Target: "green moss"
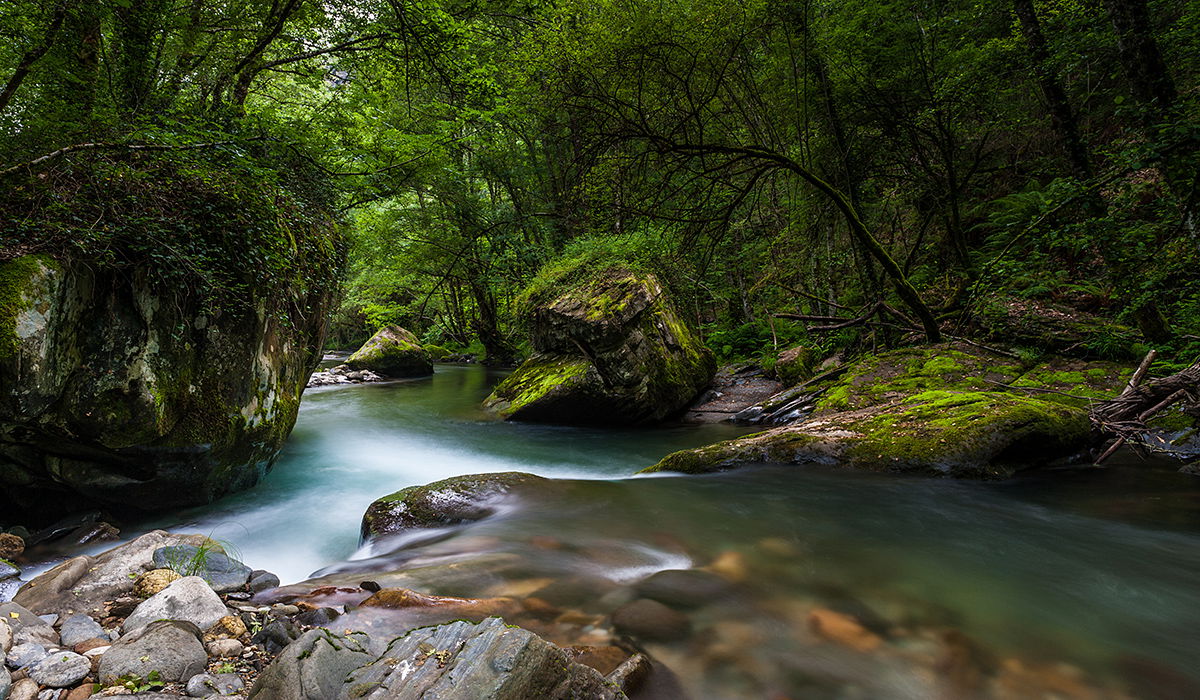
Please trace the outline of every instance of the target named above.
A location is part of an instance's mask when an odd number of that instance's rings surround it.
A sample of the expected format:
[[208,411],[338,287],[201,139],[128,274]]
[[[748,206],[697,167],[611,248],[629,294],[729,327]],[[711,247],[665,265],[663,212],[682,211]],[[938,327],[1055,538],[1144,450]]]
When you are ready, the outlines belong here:
[[587,373],[591,366],[587,359],[555,355],[536,355],[525,362],[496,388],[487,403],[496,408],[501,416],[507,416],[545,397],[556,390],[567,390],[572,383],[579,382]]
[[427,344],[421,347],[433,360],[438,361],[443,360],[454,353],[450,349],[434,344]]
[[0,263],[0,360],[10,357],[16,353],[19,340],[16,333],[17,318],[27,307],[26,295],[32,278],[44,267],[58,268],[56,264],[46,256],[36,255],[28,255]]

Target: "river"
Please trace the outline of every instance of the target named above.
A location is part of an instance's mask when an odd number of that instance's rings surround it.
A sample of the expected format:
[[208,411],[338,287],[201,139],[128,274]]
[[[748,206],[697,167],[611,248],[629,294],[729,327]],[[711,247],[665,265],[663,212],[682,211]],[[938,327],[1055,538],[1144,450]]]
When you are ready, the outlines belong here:
[[[321,571],[384,571],[422,562],[502,555],[530,563],[518,574],[492,576],[516,590],[532,577],[603,582],[573,603],[589,613],[623,602],[621,590],[656,571],[712,565],[737,583],[735,594],[690,613],[691,634],[681,642],[648,644],[700,698],[927,697],[932,673],[954,674],[954,649],[973,649],[970,665],[990,674],[989,697],[1025,683],[1070,684],[1141,697],[1187,697],[1200,660],[1200,481],[1162,465],[1120,461],[1105,470],[1047,472],[1001,483],[956,482],[787,467],[760,467],[708,476],[628,478],[669,452],[744,433],[731,425],[679,426],[639,430],[581,429],[504,423],[482,414],[478,404],[502,375],[480,367],[440,366],[432,379],[307,391],[297,424],[275,468],[257,488],[206,507],[141,524],[125,534],[153,527],[202,532],[229,544],[249,565],[274,571],[287,583]],[[532,503],[426,542],[400,541],[369,552],[358,547],[360,517],[371,500],[401,488],[460,474],[511,470],[583,480],[557,498]],[[864,655],[812,639],[813,609],[851,613],[887,642],[887,651]],[[482,595],[483,591],[441,590],[445,593]]]

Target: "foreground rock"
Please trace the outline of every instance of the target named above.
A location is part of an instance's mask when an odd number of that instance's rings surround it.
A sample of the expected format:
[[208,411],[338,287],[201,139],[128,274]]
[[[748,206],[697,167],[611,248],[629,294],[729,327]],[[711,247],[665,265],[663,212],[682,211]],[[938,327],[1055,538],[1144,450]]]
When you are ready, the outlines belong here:
[[39,614],[63,614],[85,613],[97,618],[105,614],[104,603],[132,593],[138,575],[154,566],[152,558],[155,551],[165,546],[185,544],[200,545],[206,540],[202,535],[181,535],[158,531],[152,531],[128,543],[94,556],[81,556],[70,559],[42,574],[23,586],[14,597],[14,601]]
[[751,420],[786,423],[783,427],[701,448],[673,453],[645,471],[712,472],[749,463],[815,464],[869,470],[973,478],[1001,478],[1020,469],[1069,458],[1085,449],[1090,441],[1090,427],[1085,406],[1089,396],[1102,396],[1118,390],[1128,376],[1128,369],[1109,363],[1074,364],[1065,367],[1051,363],[1028,371],[1015,362],[944,346],[936,348],[899,350],[864,359],[812,385],[802,385],[741,416]]
[[390,326],[379,330],[360,348],[346,360],[345,367],[352,372],[357,371],[369,371],[382,376],[398,378],[428,376],[434,372],[430,356],[411,332],[398,326]]
[[596,700],[624,698],[625,694],[596,670],[574,662],[567,652],[526,630],[510,627],[497,617],[478,624],[462,622],[414,630],[390,643],[380,654],[369,649],[369,642],[359,635],[340,636],[321,630],[309,631],[285,651],[261,676],[249,695],[256,700],[349,700],[356,697],[377,700],[464,700],[484,697],[493,700],[526,700],[530,698]]
[[123,631],[129,632],[145,626],[155,621],[164,619],[189,622],[201,629],[207,629],[218,623],[228,613],[222,600],[209,586],[205,580],[197,576],[189,576],[177,580],[158,593],[143,602],[128,616],[123,625]]
[[191,623],[168,619],[150,623],[126,634],[109,648],[101,657],[99,672],[100,681],[105,684],[115,684],[123,677],[147,678],[156,672],[163,681],[170,682],[186,681],[204,670],[208,656],[200,640],[200,629]]
[[379,499],[371,504],[364,515],[361,530],[364,540],[411,530],[443,527],[480,520],[493,514],[504,500],[518,491],[536,486],[551,487],[551,480],[519,472],[497,473],[459,476],[428,484],[409,487]]
[[656,276],[615,266],[595,272],[580,266],[539,278],[525,295],[535,354],[495,389],[484,405],[507,419],[566,424],[642,424],[655,422],[681,412],[710,382],[716,369],[711,354],[682,320]]
[[0,400],[0,512],[23,514],[33,519],[94,503],[160,509],[204,503],[254,484],[266,473],[295,422],[302,389],[318,359],[329,296],[294,288],[216,311],[209,300],[184,285],[162,290],[148,261],[131,270],[59,261],[40,256],[27,256],[0,263]]

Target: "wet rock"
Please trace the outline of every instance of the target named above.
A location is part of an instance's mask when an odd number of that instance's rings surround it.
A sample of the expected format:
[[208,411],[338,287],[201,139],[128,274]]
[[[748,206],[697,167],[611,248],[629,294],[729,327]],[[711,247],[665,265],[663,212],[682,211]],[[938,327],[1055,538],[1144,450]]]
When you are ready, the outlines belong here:
[[237,674],[212,674],[204,673],[192,677],[186,684],[186,691],[190,697],[206,697],[238,695],[246,687],[244,682]]
[[334,621],[340,614],[336,609],[329,607],[323,607],[318,609],[305,612],[300,614],[295,617],[295,622],[305,626],[322,626],[327,625]]
[[[649,659],[644,654],[638,653],[628,658],[612,671],[606,674],[606,680],[620,688],[627,694],[640,689],[653,672],[653,666]],[[649,697],[665,698],[665,695],[656,694]]]
[[202,629],[208,629],[227,615],[227,609],[220,598],[202,578],[192,576],[179,579],[160,592],[138,605],[125,621],[122,627],[123,632],[135,630],[157,620],[176,620],[189,622]]
[[285,618],[275,620],[267,624],[252,637],[251,642],[262,646],[268,653],[277,654],[284,650],[301,634],[291,621]]
[[182,577],[178,572],[168,568],[159,568],[141,574],[134,583],[133,594],[141,598],[148,598],[160,592],[172,583]]
[[166,545],[203,542],[203,536],[173,534],[162,531],[152,531],[125,544],[94,556],[75,557],[47,571],[23,586],[14,597],[14,601],[36,612],[72,614],[85,613],[99,618],[105,615],[104,603],[129,594],[132,590],[136,576],[153,567],[151,557],[155,550]]
[[749,568],[744,555],[736,550],[726,550],[717,557],[705,568],[730,582],[737,583],[745,582],[749,577]]
[[515,492],[537,486],[550,487],[550,480],[519,472],[496,473],[458,476],[424,485],[409,487],[377,500],[370,505],[363,517],[361,532],[364,540],[415,529],[433,528],[481,520],[493,514],[502,502]]
[[607,676],[615,670],[630,657],[629,653],[617,646],[572,646],[564,648],[573,661],[591,667],[603,675]]
[[697,608],[730,596],[735,591],[730,582],[717,574],[697,569],[667,570],[658,572],[638,583],[636,588],[639,595],[676,608]]
[[818,607],[809,614],[808,623],[811,630],[822,638],[861,652],[876,651],[883,643],[883,639],[866,628],[856,619],[849,615]]
[[[392,642],[378,662],[365,665],[351,672],[334,696],[340,700],[359,697],[369,700],[415,700],[434,697],[456,700],[483,697],[499,700],[525,700],[531,698],[554,700],[585,698],[592,700],[613,700],[624,697],[623,693],[610,686],[596,670],[572,661],[566,652],[526,630],[510,627],[497,617],[478,624],[459,622],[414,630]],[[253,699],[262,700],[265,696],[251,695]]]
[[14,564],[1,558],[0,559],[0,582],[1,582],[11,579],[15,579],[19,577],[21,573],[21,569]]
[[423,349],[415,336],[410,332],[398,326],[391,326],[379,330],[376,334],[346,360],[345,365],[350,371],[367,370],[389,377],[412,377],[427,376],[433,373],[433,367],[428,352]]
[[256,594],[269,589],[277,587],[281,584],[279,577],[270,572],[259,570],[251,571],[251,575],[247,585],[250,592]]
[[107,636],[102,627],[88,615],[80,613],[71,616],[64,620],[60,628],[61,645],[68,647],[73,647],[87,640],[95,638],[106,638]]
[[659,602],[647,599],[639,599],[620,607],[612,613],[612,625],[620,632],[642,640],[669,642],[681,639],[687,636],[691,628],[690,622],[687,616]]
[[364,634],[339,635],[323,629],[308,631],[284,650],[260,675],[250,692],[250,697],[259,700],[329,700],[338,697],[338,692],[349,674],[356,669],[374,660],[378,655],[370,653],[370,639]]
[[53,688],[66,688],[74,685],[86,677],[91,670],[91,662],[84,656],[69,651],[58,651],[50,654],[45,658],[28,669],[30,678],[42,686]]
[[495,389],[484,405],[507,419],[567,424],[643,424],[656,422],[682,411],[712,380],[716,366],[710,352],[682,320],[656,276],[634,271],[617,264],[592,270],[581,260],[569,272],[556,265],[553,279],[537,278],[526,295],[526,316],[530,317],[534,354]]
[[175,620],[159,620],[133,629],[112,645],[100,658],[99,676],[101,683],[112,684],[121,676],[131,675],[144,678],[156,670],[164,682],[182,682],[203,671],[207,661],[207,655],[200,641],[200,630],[195,624]]
[[209,547],[198,547],[194,545],[185,544],[165,547],[157,550],[153,553],[153,563],[160,568],[168,568],[189,576],[198,576],[206,581],[213,590],[219,593],[237,590],[245,586],[249,579],[252,570],[240,562],[224,554]]
[[482,619],[491,615],[503,616],[513,614],[519,607],[512,598],[473,599],[423,594],[409,589],[389,588],[381,590],[362,602],[361,607],[368,608],[407,609],[411,608],[436,609],[457,618],[470,619]]
[[44,646],[31,642],[16,644],[6,653],[5,662],[8,667],[14,669],[18,669],[25,668],[39,662],[47,656],[47,652]]

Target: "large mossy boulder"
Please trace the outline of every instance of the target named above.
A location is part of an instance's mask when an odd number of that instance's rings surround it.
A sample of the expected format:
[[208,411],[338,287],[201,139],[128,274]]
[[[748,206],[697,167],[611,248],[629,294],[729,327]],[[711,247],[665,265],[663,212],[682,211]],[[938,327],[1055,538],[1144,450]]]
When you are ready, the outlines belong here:
[[[971,478],[1002,478],[1022,469],[1071,458],[1090,444],[1090,423],[1085,406],[1090,399],[1115,395],[1128,379],[1131,368],[1112,363],[1057,359],[1029,368],[1014,360],[965,347],[945,345],[931,348],[906,348],[863,358],[829,378],[801,387],[813,412],[787,425],[742,438],[669,455],[644,472],[706,473],[754,463],[813,464],[856,469]],[[790,394],[781,400],[799,401]],[[774,409],[768,401],[764,414]]]
[[[0,512],[33,520],[53,518],[65,510],[98,504],[156,510],[203,503],[256,483],[267,471],[294,424],[305,383],[320,359],[328,309],[335,293],[344,248],[332,218],[276,185],[252,180],[254,173],[223,169],[211,163],[97,160],[63,166],[54,178],[19,180],[0,196],[3,236],[17,244],[0,251]],[[64,194],[58,190],[70,190],[69,208],[46,206]],[[77,222],[104,224],[81,231]]]
[[484,405],[507,419],[564,424],[649,424],[679,413],[712,381],[716,364],[710,352],[683,321],[655,275],[618,266],[595,269],[580,266],[541,276],[524,296],[534,354],[498,387]]
[[398,326],[390,326],[380,329],[343,363],[351,370],[368,370],[384,376],[399,378],[428,376],[434,372],[429,351],[422,347],[419,341],[413,333]]

